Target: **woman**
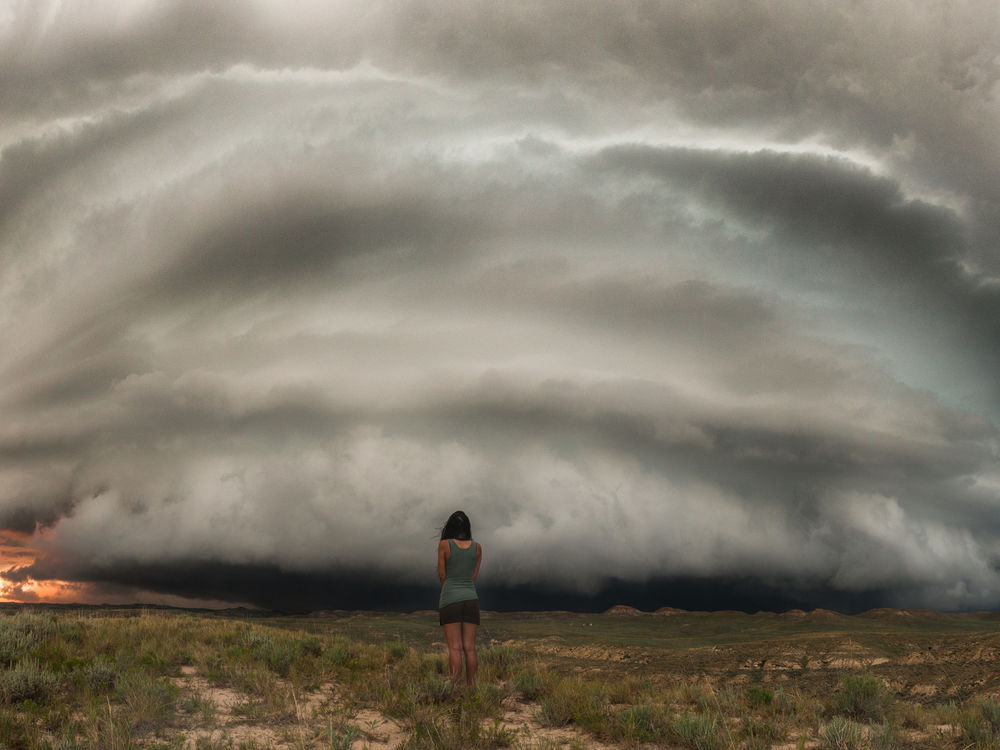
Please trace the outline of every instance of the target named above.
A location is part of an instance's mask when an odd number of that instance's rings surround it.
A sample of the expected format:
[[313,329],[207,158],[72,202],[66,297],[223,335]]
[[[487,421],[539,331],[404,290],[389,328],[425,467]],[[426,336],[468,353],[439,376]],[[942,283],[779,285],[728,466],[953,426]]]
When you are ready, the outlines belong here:
[[449,664],[453,688],[457,690],[461,679],[463,653],[465,658],[466,685],[473,685],[477,668],[476,633],[480,620],[478,598],[475,583],[479,571],[482,555],[481,546],[472,539],[470,520],[463,511],[457,511],[450,516],[442,529],[438,550],[438,574],[442,587],[439,602],[439,622],[443,628],[449,651]]

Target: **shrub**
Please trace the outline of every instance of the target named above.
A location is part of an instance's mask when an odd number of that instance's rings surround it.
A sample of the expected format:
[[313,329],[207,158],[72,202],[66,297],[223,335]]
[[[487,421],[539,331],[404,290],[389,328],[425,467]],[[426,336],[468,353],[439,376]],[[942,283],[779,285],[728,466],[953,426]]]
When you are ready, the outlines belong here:
[[768,713],[772,715],[783,715],[788,716],[796,713],[796,703],[794,697],[785,692],[783,688],[779,686],[773,693],[773,697],[768,706]]
[[16,749],[18,750],[38,747],[40,743],[38,738],[39,730],[35,722],[26,712],[5,707],[0,707],[0,747]]
[[301,654],[301,646],[297,641],[284,640],[273,642],[263,650],[262,659],[273,672],[282,677],[287,677],[291,670],[292,665],[298,660]]
[[879,722],[886,720],[892,699],[884,683],[877,678],[869,675],[849,675],[844,677],[835,697],[835,713],[849,718]]
[[230,647],[226,652],[231,662],[240,661],[246,662],[247,658],[264,664],[273,672],[282,677],[288,676],[294,663],[301,657],[306,648],[322,651],[322,644],[318,638],[313,637],[300,641],[284,636],[277,637],[266,631],[248,628],[242,632],[238,643]]
[[648,705],[638,705],[625,708],[618,714],[616,738],[632,742],[647,742],[659,740],[665,738],[669,730],[669,723],[661,710]]
[[748,706],[754,709],[759,709],[771,705],[774,699],[774,691],[768,688],[758,685],[752,684],[747,687],[744,692],[744,697]]
[[425,656],[420,659],[418,670],[421,675],[444,675],[447,671],[446,660],[439,656],[433,656],[429,657]]
[[979,703],[979,710],[983,718],[995,733],[1000,733],[1000,704],[991,700],[987,700]]
[[437,714],[422,714],[414,719],[411,735],[399,746],[400,750],[424,750],[429,747],[438,750],[462,750],[469,747],[479,747],[479,726],[465,721],[455,721],[450,717]]
[[50,746],[54,750],[86,750],[87,746],[82,741],[78,739],[74,732],[70,729],[66,729],[55,745],[45,744],[41,746],[47,750]]
[[626,704],[633,705],[649,701],[650,686],[649,681],[633,677],[626,677],[604,683],[603,688],[607,702],[615,704]]
[[351,659],[351,654],[347,645],[343,643],[337,643],[324,652],[323,658],[328,665],[332,666],[348,666]]
[[72,645],[60,639],[55,639],[38,643],[30,650],[30,655],[44,666],[57,673],[74,671],[86,664],[86,660],[81,658],[77,655],[78,649]]
[[513,682],[516,689],[522,696],[525,700],[532,701],[538,698],[546,691],[547,683],[545,676],[542,671],[538,669],[537,665],[524,666],[513,673]]
[[515,733],[501,726],[499,721],[495,720],[492,726],[484,729],[479,741],[479,747],[486,748],[501,748],[514,746],[518,738]]
[[300,642],[300,649],[303,655],[314,657],[322,656],[324,650],[324,646],[322,641],[318,636],[310,635],[303,638]]
[[252,722],[264,721],[266,712],[263,702],[259,700],[248,699],[234,704],[230,708],[233,715],[245,718]]
[[484,722],[489,712],[498,708],[498,704],[478,689],[445,707],[424,706],[412,713],[412,733],[404,742],[397,746],[400,750],[410,749],[423,750],[430,748],[437,750],[466,750],[473,748],[509,747],[515,743],[516,737],[512,731],[503,728],[496,719],[491,724]]
[[959,722],[963,736],[972,742],[972,746],[983,748],[1000,746],[1000,706],[992,701],[985,701],[978,704],[975,710],[962,712]]
[[710,712],[715,707],[716,701],[714,695],[707,691],[702,685],[691,683],[684,683],[680,688],[680,700],[691,704],[697,708],[699,712],[704,713]]
[[401,697],[405,703],[409,705],[443,703],[452,697],[453,690],[450,682],[442,679],[436,675],[427,675],[420,679],[406,683],[401,690]]
[[134,663],[147,671],[159,674],[165,673],[168,666],[168,659],[162,653],[149,649],[145,649]]
[[562,726],[572,722],[586,729],[601,732],[604,724],[604,701],[598,690],[578,679],[568,679],[559,682],[541,698],[539,705],[542,721],[551,726]]
[[492,668],[493,672],[501,679],[509,675],[519,660],[518,652],[513,646],[504,644],[492,644],[479,650],[478,654],[480,666],[486,666]]
[[[236,750],[237,747],[232,738],[223,734],[219,737],[209,736],[201,736],[196,738],[193,750]],[[164,744],[154,745],[152,750],[180,750],[185,747],[189,747],[190,745],[182,742],[168,745]],[[248,745],[242,742],[238,747],[242,750],[248,750],[256,745]]]
[[84,642],[86,632],[86,628],[83,623],[77,620],[66,620],[58,623],[58,632],[62,639],[68,643],[78,646]]
[[34,659],[27,659],[19,663],[11,669],[4,672],[0,678],[0,687],[5,703],[17,703],[28,700],[43,703],[55,692],[58,684],[58,677],[49,670],[42,667]]
[[691,715],[685,714],[675,719],[670,726],[670,733],[674,741],[685,747],[692,748],[696,750],[722,750],[731,746],[723,726],[717,716],[707,711],[699,714]]
[[133,726],[138,728],[147,727],[155,727],[169,720],[173,713],[179,692],[178,688],[165,678],[157,679],[145,673],[133,672],[124,676],[119,685],[118,693],[129,709],[129,715]]
[[194,692],[180,700],[178,705],[181,710],[190,714],[196,714],[199,718],[199,722],[205,725],[212,725],[215,720],[215,715],[217,707],[215,701],[209,696],[198,692]]
[[739,734],[745,741],[745,745],[748,750],[761,750],[771,747],[774,742],[784,739],[787,733],[785,729],[772,722],[748,716],[744,721]]
[[488,683],[480,681],[476,683],[474,691],[462,693],[461,709],[484,716],[495,715],[500,711],[502,702],[507,695],[503,687],[496,683]]
[[348,722],[344,722],[334,723],[332,719],[328,726],[323,729],[321,733],[323,744],[333,750],[351,750],[354,746],[356,742],[362,739],[363,733],[361,729],[355,725]]
[[392,641],[385,644],[385,650],[388,656],[392,660],[398,660],[403,658],[409,653],[410,649],[408,645],[398,640],[396,641]]
[[112,690],[117,686],[120,676],[117,666],[109,659],[105,657],[99,657],[82,668],[80,672],[86,685],[96,692],[106,692]]
[[869,740],[871,750],[897,750],[900,748],[899,739],[899,732],[897,728],[889,724],[885,723],[873,727],[870,733]]
[[398,748],[405,749],[424,750],[429,747],[438,750],[467,750],[471,748],[511,747],[516,741],[516,734],[502,727],[496,719],[490,724],[484,721],[489,711],[498,708],[487,696],[483,697],[478,689],[475,693],[465,695],[444,710],[440,707],[426,707],[413,714],[412,733]]
[[542,697],[539,704],[540,718],[544,724],[555,727],[567,725],[572,721],[573,713],[572,697],[559,685],[548,694]]
[[0,664],[7,666],[12,665],[29,652],[36,642],[35,634],[29,629],[24,626],[20,618],[4,617],[0,619]]
[[822,750],[859,750],[863,747],[865,738],[864,727],[856,722],[838,716],[833,718],[821,731]]

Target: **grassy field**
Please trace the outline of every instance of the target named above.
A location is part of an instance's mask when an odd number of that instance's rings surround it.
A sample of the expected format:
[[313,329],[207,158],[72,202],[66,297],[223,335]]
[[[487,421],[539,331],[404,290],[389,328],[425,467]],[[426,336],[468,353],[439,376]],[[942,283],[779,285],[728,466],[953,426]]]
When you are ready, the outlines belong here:
[[242,748],[620,748],[871,748],[1000,748],[1000,616],[885,611],[850,618],[828,612],[772,614],[670,612],[663,614],[484,613],[480,634],[480,675],[475,689],[453,697],[448,680],[445,650],[435,614],[320,613],[301,617],[161,610],[6,607],[0,615],[0,748],[191,749]]

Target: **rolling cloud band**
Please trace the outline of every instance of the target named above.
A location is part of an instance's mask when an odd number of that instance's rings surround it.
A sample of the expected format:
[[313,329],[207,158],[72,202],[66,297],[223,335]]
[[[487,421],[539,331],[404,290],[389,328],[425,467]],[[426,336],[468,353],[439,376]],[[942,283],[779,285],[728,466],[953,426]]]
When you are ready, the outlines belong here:
[[1000,251],[1000,11],[994,3],[803,3],[347,2],[60,2],[0,3],[0,528],[4,597],[99,601],[244,602],[287,609],[432,607],[434,532],[454,508],[465,508],[486,551],[482,576],[497,608],[599,606],[620,595],[650,607],[924,606],[949,609],[995,608],[1000,594]]

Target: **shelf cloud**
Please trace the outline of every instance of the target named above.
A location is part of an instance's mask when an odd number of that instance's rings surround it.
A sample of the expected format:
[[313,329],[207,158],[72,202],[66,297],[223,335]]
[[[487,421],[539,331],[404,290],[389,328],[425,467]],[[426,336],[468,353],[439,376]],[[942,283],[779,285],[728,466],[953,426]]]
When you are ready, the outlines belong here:
[[995,3],[661,3],[317,2],[47,2],[0,6],[0,589],[7,600],[144,601],[212,606],[240,603],[289,609],[433,607],[435,533],[453,509],[466,509],[485,551],[481,580],[486,608],[592,606],[621,597],[645,605],[995,608],[1000,592],[1000,251],[999,15]]

